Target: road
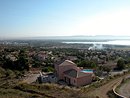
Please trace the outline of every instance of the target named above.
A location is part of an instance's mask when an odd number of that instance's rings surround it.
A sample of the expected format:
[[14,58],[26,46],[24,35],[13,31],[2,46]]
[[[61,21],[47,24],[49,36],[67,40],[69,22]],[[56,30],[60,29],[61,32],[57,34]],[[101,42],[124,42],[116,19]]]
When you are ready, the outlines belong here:
[[128,98],[130,98],[130,80],[124,84],[120,87],[119,92],[118,90],[119,94],[120,94]]
[[108,91],[112,90],[115,85],[123,79],[121,78],[117,78],[119,79],[116,79],[112,81],[111,81],[108,83],[96,89],[89,94],[93,95],[94,93],[94,96],[98,96],[100,98],[109,98],[107,94]]
[[[93,96],[94,94],[94,96],[98,96],[100,98],[109,98],[107,94],[108,91],[112,90],[115,85],[120,82],[121,82],[124,76],[123,76],[120,77],[115,79],[100,87],[92,91],[91,91],[87,93]],[[125,76],[128,76],[128,74],[126,75]],[[129,74],[129,75],[130,75],[130,74]]]

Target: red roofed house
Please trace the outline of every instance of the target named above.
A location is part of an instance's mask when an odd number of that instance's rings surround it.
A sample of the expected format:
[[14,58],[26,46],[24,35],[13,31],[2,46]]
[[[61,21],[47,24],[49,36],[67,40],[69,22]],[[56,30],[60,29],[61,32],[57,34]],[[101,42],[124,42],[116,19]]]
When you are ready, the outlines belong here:
[[65,60],[64,62],[59,65],[57,65],[55,66],[56,74],[58,78],[58,80],[63,80],[68,84],[76,86],[79,86],[86,85],[92,82],[93,71],[92,73],[92,71],[90,72],[86,72],[81,69],[82,68],[77,67],[77,65],[73,62],[69,60]]

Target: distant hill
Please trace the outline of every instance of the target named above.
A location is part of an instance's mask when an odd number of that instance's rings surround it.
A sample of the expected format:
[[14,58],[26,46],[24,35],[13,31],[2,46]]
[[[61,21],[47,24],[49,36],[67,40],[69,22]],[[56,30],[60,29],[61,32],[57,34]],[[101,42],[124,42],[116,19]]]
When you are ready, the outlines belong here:
[[73,36],[47,36],[33,37],[26,37],[12,38],[6,38],[2,40],[8,40],[9,39],[14,40],[12,39],[17,40],[129,40],[130,38],[130,36],[117,36],[107,35],[103,35],[89,36],[80,35],[77,35]]
[[28,39],[34,39],[47,40],[47,39],[52,40],[129,40],[130,38],[130,36],[116,36],[108,35],[104,35],[90,36],[85,36],[79,35],[81,36],[53,36],[39,37],[33,37]]

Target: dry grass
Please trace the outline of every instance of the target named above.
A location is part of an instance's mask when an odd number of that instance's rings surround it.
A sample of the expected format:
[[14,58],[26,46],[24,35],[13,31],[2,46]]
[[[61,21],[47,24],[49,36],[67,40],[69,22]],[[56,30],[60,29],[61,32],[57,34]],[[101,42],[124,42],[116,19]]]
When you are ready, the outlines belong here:
[[[100,91],[105,91],[103,90],[107,88],[105,87],[110,87],[109,83],[113,85],[110,86],[113,86],[116,81],[113,84],[113,78],[109,78],[104,81],[101,81],[98,83],[91,84],[89,87],[76,88],[67,86],[63,86],[56,84],[52,84],[48,83],[44,84],[28,84],[21,82],[19,82],[13,78],[9,78],[8,80],[4,79],[0,79],[0,98],[99,98],[101,97],[97,97],[103,92],[97,92],[99,88]],[[99,93],[100,93],[99,95],[95,95]],[[96,88],[97,90],[97,91],[95,90]],[[105,96],[104,98],[106,98]],[[104,85],[105,84],[107,85]]]

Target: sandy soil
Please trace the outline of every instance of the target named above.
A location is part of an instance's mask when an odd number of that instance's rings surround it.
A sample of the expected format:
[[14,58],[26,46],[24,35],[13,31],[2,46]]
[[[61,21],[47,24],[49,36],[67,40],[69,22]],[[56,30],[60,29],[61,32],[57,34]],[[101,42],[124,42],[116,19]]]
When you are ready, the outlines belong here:
[[29,84],[34,82],[38,79],[36,78],[41,74],[31,74],[25,78],[24,81],[25,82]]

